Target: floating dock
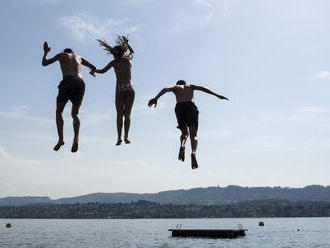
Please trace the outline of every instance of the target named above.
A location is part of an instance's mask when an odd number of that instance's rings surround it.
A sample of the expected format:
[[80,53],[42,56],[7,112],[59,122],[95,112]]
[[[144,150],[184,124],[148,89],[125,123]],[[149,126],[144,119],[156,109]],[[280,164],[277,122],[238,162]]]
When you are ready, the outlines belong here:
[[184,229],[178,228],[180,229],[169,229],[172,233],[173,238],[174,237],[202,237],[223,238],[236,238],[240,236],[246,236],[245,231],[246,233],[247,229]]

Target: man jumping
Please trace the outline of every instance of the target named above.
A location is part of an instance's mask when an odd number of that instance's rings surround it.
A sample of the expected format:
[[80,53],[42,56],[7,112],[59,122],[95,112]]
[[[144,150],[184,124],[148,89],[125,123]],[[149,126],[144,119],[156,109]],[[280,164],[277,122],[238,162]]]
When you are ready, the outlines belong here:
[[194,102],[194,90],[198,90],[215,96],[221,99],[229,100],[226,97],[219,95],[208,89],[204,87],[190,84],[191,85],[187,84],[184,80],[179,80],[175,86],[167,87],[161,90],[158,95],[149,101],[148,106],[150,107],[153,105],[157,106],[157,102],[160,97],[164,94],[168,92],[173,92],[175,95],[177,103],[176,102],[175,112],[178,124],[178,128],[181,130],[180,143],[180,147],[179,152],[178,159],[184,161],[185,159],[185,144],[187,140],[189,134],[190,134],[191,146],[192,151],[191,156],[191,165],[192,169],[198,168],[198,164],[196,158],[197,140],[198,120],[198,116],[199,112]]
[[88,66],[91,70],[91,74],[95,73],[96,67],[90,63],[82,57],[75,54],[71,48],[67,48],[62,52],[54,56],[53,58],[47,59],[47,55],[51,49],[45,41],[43,46],[44,52],[42,60],[42,65],[46,66],[55,62],[59,61],[63,75],[63,79],[60,83],[58,87],[59,90],[57,98],[56,117],[57,130],[59,139],[57,143],[54,148],[55,151],[58,151],[62,145],[64,145],[63,131],[63,127],[64,123],[62,114],[65,106],[69,99],[72,103],[72,107],[71,114],[73,119],[74,137],[71,152],[75,152],[78,150],[79,132],[80,122],[79,113],[79,109],[81,105],[83,98],[85,90],[85,85],[81,75],[81,65]]

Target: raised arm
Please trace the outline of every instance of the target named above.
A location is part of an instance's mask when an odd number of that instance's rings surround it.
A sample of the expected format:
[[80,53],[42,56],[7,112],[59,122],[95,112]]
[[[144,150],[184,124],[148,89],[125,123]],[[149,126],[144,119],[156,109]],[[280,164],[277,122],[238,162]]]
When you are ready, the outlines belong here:
[[159,98],[163,95],[168,92],[173,92],[174,88],[175,87],[167,87],[165,88],[164,88],[153,98],[148,102],[148,106],[151,107],[153,105],[155,105],[155,107],[157,106],[157,102]]
[[230,100],[224,96],[218,94],[204,87],[196,85],[192,85],[190,86],[194,89],[192,90],[197,90],[202,91],[209,94],[213,95],[221,99]]
[[134,51],[133,49],[128,42],[128,41],[127,37],[123,36],[122,37],[122,38],[125,43],[125,44],[129,50],[130,52],[128,56],[126,57],[130,60],[131,60],[133,59]]
[[51,47],[49,47],[47,42],[45,41],[43,46],[44,52],[44,54],[42,60],[42,65],[45,66],[46,66],[55,62],[58,60],[59,60],[60,54],[55,55],[53,58],[47,59],[47,56],[49,52],[51,49]]
[[95,77],[95,75],[94,75],[96,71],[96,67],[88,61],[82,57],[81,56],[81,61],[82,65],[83,65],[91,69],[90,74]]

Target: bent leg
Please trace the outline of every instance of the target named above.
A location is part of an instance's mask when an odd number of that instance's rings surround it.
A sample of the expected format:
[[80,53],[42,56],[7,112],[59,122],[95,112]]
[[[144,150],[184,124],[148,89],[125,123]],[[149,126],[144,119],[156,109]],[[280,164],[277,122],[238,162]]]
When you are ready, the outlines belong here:
[[182,163],[185,159],[185,146],[188,136],[188,131],[187,127],[183,129],[181,129],[180,144],[180,146],[178,158],[180,160],[182,160]]
[[58,100],[56,110],[56,121],[58,136],[58,143],[55,145],[54,150],[54,151],[58,151],[63,144],[64,146],[63,128],[64,122],[62,113],[63,113],[64,108],[66,104],[66,102],[59,102]]
[[71,116],[72,114],[73,122],[74,136],[73,143],[72,147],[71,152],[76,152],[78,150],[79,134],[80,126],[80,122],[79,113],[80,105],[77,105],[73,104],[72,107]]
[[124,110],[124,96],[123,96],[118,93],[116,93],[116,97],[115,101],[117,114],[117,134],[118,136],[116,146],[120,145],[122,141],[121,137],[122,133],[123,120]]
[[124,140],[126,144],[127,144],[131,143],[129,139],[128,140],[128,136],[131,120],[131,112],[135,97],[135,92],[133,91],[126,97],[125,102],[124,115],[125,119],[124,124],[124,132],[125,132],[124,136]]
[[190,127],[189,128],[191,144],[191,150],[192,148],[191,157],[191,163],[192,169],[194,169],[198,168],[198,164],[196,158],[196,153],[198,141],[197,136],[197,129],[194,125]]

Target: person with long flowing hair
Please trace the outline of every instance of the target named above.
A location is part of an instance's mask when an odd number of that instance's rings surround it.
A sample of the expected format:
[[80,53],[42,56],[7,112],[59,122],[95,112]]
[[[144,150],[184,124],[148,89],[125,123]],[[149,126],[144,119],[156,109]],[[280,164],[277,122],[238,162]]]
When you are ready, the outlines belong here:
[[[118,36],[116,42],[116,46],[112,47],[106,41],[98,39],[99,45],[103,47],[107,52],[113,55],[114,59],[106,65],[103,69],[98,69],[94,71],[97,73],[104,73],[113,67],[116,75],[116,85],[115,102],[117,114],[117,132],[118,136],[117,140],[116,145],[121,145],[122,141],[122,128],[124,122],[124,140],[126,144],[132,143],[128,138],[131,119],[131,112],[134,101],[135,95],[135,91],[134,86],[131,81],[131,62],[130,62],[133,58],[134,52],[128,41],[127,37],[123,36]],[[128,49],[130,53],[127,55],[125,54]]]

